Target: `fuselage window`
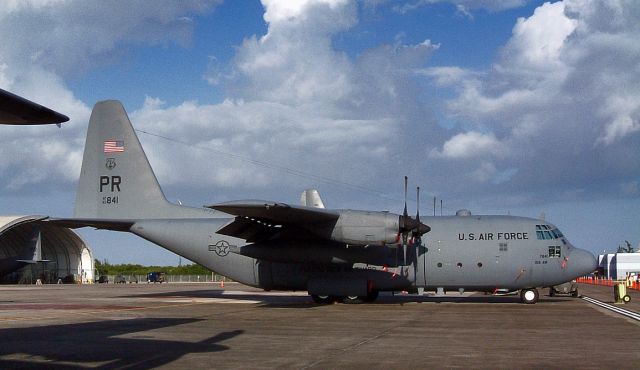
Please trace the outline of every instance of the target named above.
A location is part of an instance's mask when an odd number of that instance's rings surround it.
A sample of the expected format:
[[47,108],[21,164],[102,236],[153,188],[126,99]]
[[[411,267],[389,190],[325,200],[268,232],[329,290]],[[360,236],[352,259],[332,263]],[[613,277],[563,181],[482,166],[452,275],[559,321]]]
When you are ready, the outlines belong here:
[[561,247],[559,246],[549,246],[549,257],[552,258],[560,258],[561,256]]
[[499,251],[506,251],[508,250],[507,245],[507,243],[499,243]]

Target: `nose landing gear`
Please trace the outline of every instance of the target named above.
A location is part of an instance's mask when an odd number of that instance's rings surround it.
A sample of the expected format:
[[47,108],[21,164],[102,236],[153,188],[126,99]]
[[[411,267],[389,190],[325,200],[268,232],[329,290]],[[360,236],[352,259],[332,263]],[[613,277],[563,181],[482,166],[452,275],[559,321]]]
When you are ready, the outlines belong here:
[[526,289],[522,289],[520,292],[520,298],[522,303],[527,304],[534,304],[538,301],[539,295],[539,294],[536,288],[528,288]]

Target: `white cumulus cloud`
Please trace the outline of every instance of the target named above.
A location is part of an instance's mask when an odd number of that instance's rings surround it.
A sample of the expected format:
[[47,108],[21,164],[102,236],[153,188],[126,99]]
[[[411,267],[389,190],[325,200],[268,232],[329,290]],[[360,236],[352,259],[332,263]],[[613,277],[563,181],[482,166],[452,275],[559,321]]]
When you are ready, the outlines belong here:
[[[566,193],[587,195],[585,187],[614,193],[622,184],[638,181],[634,174],[640,173],[640,161],[637,149],[640,145],[640,71],[637,67],[640,60],[640,28],[636,19],[640,14],[640,3],[633,1],[566,1],[546,3],[537,8],[531,16],[519,19],[514,26],[510,40],[505,44],[491,68],[485,71],[466,70],[455,66],[426,69],[423,73],[438,87],[453,89],[455,96],[446,100],[446,116],[457,125],[452,135],[432,157],[446,166],[447,160],[464,158],[478,166],[490,169],[489,163],[500,171],[513,169],[505,182],[514,191],[545,187],[551,183],[546,177],[553,177],[560,186],[554,194]],[[500,137],[503,157],[492,157],[492,162],[484,162],[487,158],[475,158],[471,153],[481,153],[496,144],[492,138]]]
[[456,159],[475,158],[473,157],[501,155],[503,146],[497,138],[492,134],[485,134],[472,131],[458,134],[447,141],[443,144],[443,149],[439,152],[436,148],[430,154],[436,157],[443,157]]

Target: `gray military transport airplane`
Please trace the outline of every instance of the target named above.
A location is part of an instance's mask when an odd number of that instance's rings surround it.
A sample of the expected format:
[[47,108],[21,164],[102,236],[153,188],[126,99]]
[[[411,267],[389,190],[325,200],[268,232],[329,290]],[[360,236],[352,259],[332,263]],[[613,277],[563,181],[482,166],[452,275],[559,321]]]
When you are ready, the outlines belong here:
[[41,237],[41,233],[40,229],[36,224],[29,236],[29,239],[23,243],[24,247],[17,256],[13,256],[2,258],[0,260],[0,277],[2,277],[18,270],[28,265],[32,265],[41,262],[49,262],[49,260],[42,260]]
[[317,303],[327,303],[339,300],[350,304],[375,300],[381,291],[406,291],[422,293],[427,289],[442,292],[449,290],[494,292],[498,289],[519,291],[522,303],[535,303],[539,296],[537,288],[553,286],[592,272],[596,267],[595,257],[588,251],[574,247],[555,226],[547,222],[529,218],[506,216],[476,216],[465,210],[452,217],[409,217],[405,209],[402,215],[388,212],[326,209],[316,191],[305,191],[300,205],[258,200],[239,200],[198,208],[172,204],[166,200],[124,109],[119,101],[102,101],[95,105],[90,119],[73,218],[52,218],[48,221],[67,227],[91,227],[132,233],[243,284],[270,290],[306,290]]

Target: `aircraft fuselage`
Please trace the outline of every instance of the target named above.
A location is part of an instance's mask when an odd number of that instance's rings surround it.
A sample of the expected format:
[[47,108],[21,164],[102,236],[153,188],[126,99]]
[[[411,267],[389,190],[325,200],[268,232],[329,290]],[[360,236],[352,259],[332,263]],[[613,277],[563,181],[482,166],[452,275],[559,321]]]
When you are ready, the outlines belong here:
[[[146,220],[136,222],[131,231],[136,234],[199,263],[212,270],[242,283],[270,290],[308,290],[310,285],[315,286],[322,292],[337,285],[347,284],[354,292],[370,290],[415,290],[421,288],[429,290],[472,290],[491,291],[497,289],[514,290],[531,287],[553,286],[591,272],[596,267],[593,254],[575,247],[550,223],[536,219],[508,216],[469,216],[427,217],[422,220],[431,227],[431,231],[423,236],[421,247],[410,243],[406,248],[406,260],[402,245],[370,245],[366,246],[319,242],[311,240],[293,240],[287,243],[253,245],[241,239],[214,233],[233,219],[207,209],[206,215],[213,218],[168,220]],[[246,246],[262,252],[261,259],[240,254]]]

